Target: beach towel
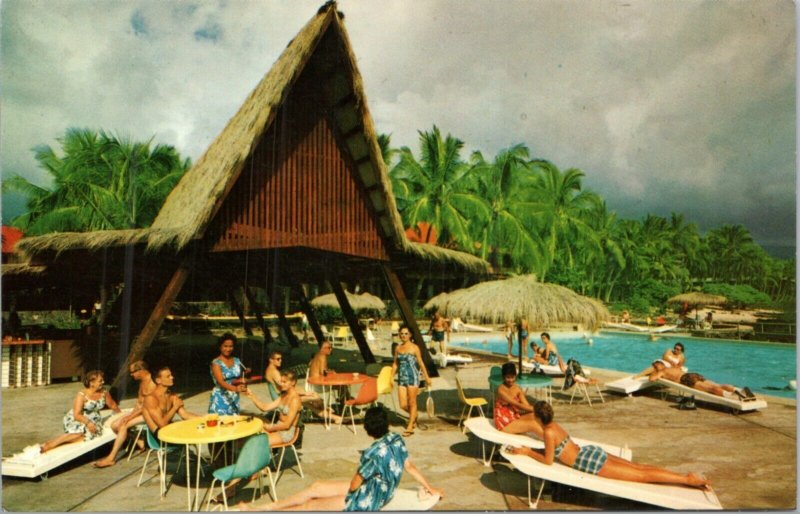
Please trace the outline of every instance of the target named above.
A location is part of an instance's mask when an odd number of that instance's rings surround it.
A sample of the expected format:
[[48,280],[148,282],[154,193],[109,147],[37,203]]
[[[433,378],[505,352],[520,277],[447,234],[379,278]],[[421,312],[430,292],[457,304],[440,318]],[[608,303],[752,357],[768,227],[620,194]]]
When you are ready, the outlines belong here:
[[564,381],[563,390],[567,390],[571,388],[575,383],[575,376],[580,376],[585,377],[585,374],[580,364],[576,359],[570,358],[567,362],[567,369],[565,373],[565,377]]

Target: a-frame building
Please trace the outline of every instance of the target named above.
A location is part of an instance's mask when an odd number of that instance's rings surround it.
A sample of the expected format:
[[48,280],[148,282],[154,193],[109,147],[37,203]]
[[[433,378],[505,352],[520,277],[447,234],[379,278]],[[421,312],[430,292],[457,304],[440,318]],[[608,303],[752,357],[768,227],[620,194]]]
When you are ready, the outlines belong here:
[[[65,281],[65,274],[79,276],[85,271],[83,287],[98,289],[97,262],[101,257],[110,277],[115,276],[150,292],[138,326],[133,322],[131,335],[138,333],[127,360],[141,358],[191,273],[210,281],[226,282],[240,280],[268,288],[291,285],[308,305],[299,284],[328,282],[337,295],[364,357],[368,362],[373,358],[346,300],[341,283],[370,274],[384,276],[405,320],[421,343],[421,336],[402,284],[404,269],[418,273],[480,275],[489,272],[488,263],[472,256],[425,244],[411,243],[406,239],[367,105],[362,82],[341,16],[330,1],[298,33],[228,124],[170,194],[152,226],[148,229],[58,234],[23,239],[16,247],[31,256],[31,263],[47,265],[52,280]],[[423,356],[431,363],[423,344]]]

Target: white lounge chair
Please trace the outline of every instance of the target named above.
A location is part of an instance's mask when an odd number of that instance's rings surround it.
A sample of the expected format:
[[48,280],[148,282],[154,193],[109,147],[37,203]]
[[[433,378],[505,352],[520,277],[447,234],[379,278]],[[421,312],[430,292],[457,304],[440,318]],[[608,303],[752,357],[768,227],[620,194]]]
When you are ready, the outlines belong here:
[[121,413],[112,415],[111,411],[104,415],[103,434],[91,440],[65,444],[59,446],[43,454],[31,450],[36,450],[38,445],[32,446],[27,450],[2,459],[2,475],[32,478],[41,476],[46,477],[49,471],[105,444],[115,440],[116,434],[111,428],[111,424],[119,417],[129,413],[132,409],[124,409]]
[[397,488],[392,498],[380,511],[427,511],[434,507],[440,499],[439,495],[433,495],[421,494],[416,490],[401,488]]
[[[677,510],[719,510],[723,508],[714,492],[700,489],[676,485],[641,483],[605,478],[576,470],[558,462],[548,465],[527,456],[510,454],[504,447],[500,453],[517,469],[526,475],[528,480],[528,505],[533,509],[537,508],[546,481],[554,482],[644,503]],[[531,497],[531,478],[538,478],[542,481],[535,503]]]
[[[465,420],[465,427],[482,440],[482,459],[485,466],[489,466],[497,445],[509,445],[519,447],[528,447],[536,449],[544,449],[544,444],[542,440],[523,434],[509,434],[496,429],[492,422],[488,418],[476,417]],[[630,461],[633,453],[627,446],[621,447],[577,438],[573,438],[574,442],[580,446],[591,445],[600,446],[609,453]],[[494,442],[490,455],[486,459],[485,441]]]
[[722,406],[730,408],[733,413],[746,412],[768,408],[767,401],[758,398],[749,400],[744,400],[737,398],[729,398],[698,390],[679,383],[661,378],[656,383],[666,386],[679,392],[681,396],[694,396],[695,400]]
[[606,390],[622,394],[629,395],[635,392],[657,385],[657,383],[649,381],[649,377],[642,377],[636,378],[632,375],[627,377],[605,383],[605,388]]
[[[554,365],[542,364],[540,362],[539,367],[546,375],[551,376],[564,376],[565,374],[558,365]],[[533,361],[523,361],[522,364],[523,371],[530,372],[534,367]],[[586,373],[589,374],[589,370],[585,370]]]
[[472,363],[473,359],[472,356],[465,354],[458,354],[450,353],[446,354],[439,352],[431,357],[439,368],[445,368],[449,364],[455,365]]

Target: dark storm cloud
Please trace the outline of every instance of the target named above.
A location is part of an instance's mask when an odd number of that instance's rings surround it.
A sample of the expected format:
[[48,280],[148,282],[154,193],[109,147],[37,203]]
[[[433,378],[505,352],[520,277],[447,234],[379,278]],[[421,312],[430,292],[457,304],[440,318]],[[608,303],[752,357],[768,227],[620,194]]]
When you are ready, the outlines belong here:
[[[610,208],[627,218],[679,212],[705,229],[727,223],[742,223],[763,243],[795,243],[795,73],[796,63],[794,3],[774,0],[722,1],[672,0],[627,2],[550,0],[471,1],[366,1],[340,0],[378,132],[392,134],[392,144],[417,147],[417,132],[435,124],[488,155],[518,142],[527,144],[535,156],[549,159],[563,169],[577,167],[586,172],[585,184],[605,197]],[[2,5],[2,105],[0,159],[4,173],[18,172],[43,181],[29,149],[36,144],[50,144],[70,126],[89,126],[176,145],[181,153],[197,159],[292,38],[319,6],[320,1],[207,1],[172,3],[147,0],[123,2],[6,0]]]

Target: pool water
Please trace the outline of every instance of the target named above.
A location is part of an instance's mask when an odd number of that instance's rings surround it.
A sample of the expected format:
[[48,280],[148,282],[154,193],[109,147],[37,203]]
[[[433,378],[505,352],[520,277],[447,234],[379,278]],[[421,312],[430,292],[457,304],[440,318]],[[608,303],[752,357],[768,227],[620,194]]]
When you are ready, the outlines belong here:
[[[680,340],[685,346],[686,365],[689,371],[698,372],[716,382],[750,387],[755,392],[791,398],[796,398],[796,391],[788,389],[789,380],[796,379],[796,346],[791,344],[784,344],[708,339],[659,335],[657,341],[650,341],[646,335],[632,334],[602,333],[591,336],[592,344],[588,344],[583,335],[553,333],[552,338],[564,360],[575,358],[582,364],[587,366],[635,373],[643,370]],[[489,333],[485,334],[452,334],[450,346],[466,349],[478,349],[506,356],[507,343],[502,334]],[[517,355],[517,344],[515,340],[513,354]]]

